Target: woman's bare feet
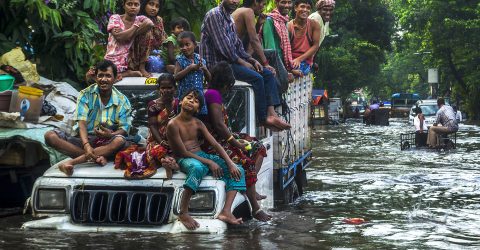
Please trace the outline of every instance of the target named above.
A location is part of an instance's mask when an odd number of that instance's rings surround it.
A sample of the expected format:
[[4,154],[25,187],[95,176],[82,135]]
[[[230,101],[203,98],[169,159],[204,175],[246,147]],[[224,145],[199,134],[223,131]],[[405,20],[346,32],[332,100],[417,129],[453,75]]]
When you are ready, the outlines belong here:
[[104,166],[108,163],[107,159],[103,156],[99,156],[95,161],[96,163],[102,166]]
[[142,77],[142,73],[140,71],[136,71],[128,70],[126,71],[121,73],[122,77]]
[[146,71],[145,67],[145,63],[141,63],[139,67],[139,71],[141,72],[142,76],[147,78],[152,77],[152,74]]
[[165,157],[161,159],[161,163],[162,167],[164,167],[166,171],[167,179],[171,179],[173,175],[173,170],[179,170],[179,167],[174,158],[170,157]]
[[140,71],[142,75],[142,76],[147,78],[152,77],[152,74],[150,73],[145,70],[140,70]]
[[253,217],[258,220],[264,222],[270,221],[272,218],[272,216],[266,213],[261,209],[258,210],[252,213],[254,214]]
[[187,213],[182,213],[178,215],[178,216],[179,221],[188,229],[190,230],[194,230],[200,227],[200,224],[196,221]]
[[230,212],[223,211],[218,215],[217,219],[218,219],[225,222],[229,224],[238,225],[243,223],[243,222],[242,218],[238,218],[238,219]]
[[73,173],[74,165],[72,163],[73,160],[69,160],[64,163],[60,164],[60,166],[58,167],[60,171],[64,172],[67,176],[71,176]]

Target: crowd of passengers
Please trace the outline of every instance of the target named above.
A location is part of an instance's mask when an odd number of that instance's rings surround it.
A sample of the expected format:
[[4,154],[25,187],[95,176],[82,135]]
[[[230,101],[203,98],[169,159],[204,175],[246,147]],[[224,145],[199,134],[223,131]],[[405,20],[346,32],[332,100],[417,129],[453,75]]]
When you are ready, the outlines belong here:
[[[255,95],[255,107],[258,124],[274,131],[288,130],[291,126],[276,114],[275,109],[280,103],[278,84],[275,69],[270,65],[262,49],[273,49],[288,71],[290,79],[308,74],[313,62],[313,58],[326,34],[325,29],[335,4],[334,0],[319,0],[316,5],[317,11],[309,16],[313,5],[311,0],[275,0],[276,8],[266,15],[262,14],[266,0],[244,0],[242,8],[237,8],[239,0],[223,0],[220,5],[207,12],[203,21],[198,51],[196,36],[189,30],[189,22],[183,18],[174,19],[170,25],[171,35],[165,32],[162,18],[158,16],[161,0],[123,0],[124,15],[111,15],[107,29],[109,36],[105,59],[94,66],[86,75],[92,84],[79,93],[75,117],[78,135],[74,136],[57,129],[47,132],[45,138],[47,144],[72,158],[60,164],[59,170],[69,176],[73,174],[74,166],[86,162],[94,162],[102,166],[114,157],[116,167],[126,166],[125,176],[131,178],[146,178],[155,174],[158,168],[163,167],[169,179],[178,169],[187,175],[182,196],[179,220],[189,229],[193,230],[201,226],[188,213],[189,200],[198,188],[204,176],[209,175],[224,181],[226,186],[226,202],[217,218],[231,224],[242,224],[242,218],[236,218],[231,212],[231,206],[237,192],[245,192],[252,206],[254,218],[261,221],[268,221],[272,217],[262,210],[258,201],[267,197],[256,193],[255,185],[266,151],[262,143],[247,134],[231,132],[222,96],[230,91],[237,78],[252,85]],[[113,86],[119,80],[125,77],[151,76],[146,67],[152,52],[160,49],[166,72],[161,74],[157,80],[158,98],[148,103],[148,114],[149,134],[146,146],[135,145],[127,140],[131,125],[131,105],[127,97]],[[295,18],[290,20],[289,13],[293,6]]]

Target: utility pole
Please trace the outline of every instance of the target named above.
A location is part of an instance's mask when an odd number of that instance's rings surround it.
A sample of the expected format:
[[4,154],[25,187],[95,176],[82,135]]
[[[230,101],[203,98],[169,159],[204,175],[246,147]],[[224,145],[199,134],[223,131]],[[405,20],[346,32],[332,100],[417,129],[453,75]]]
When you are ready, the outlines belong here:
[[430,94],[433,99],[436,99],[438,94],[437,95],[438,89],[438,69],[436,68],[432,68],[428,69],[428,81],[430,89]]

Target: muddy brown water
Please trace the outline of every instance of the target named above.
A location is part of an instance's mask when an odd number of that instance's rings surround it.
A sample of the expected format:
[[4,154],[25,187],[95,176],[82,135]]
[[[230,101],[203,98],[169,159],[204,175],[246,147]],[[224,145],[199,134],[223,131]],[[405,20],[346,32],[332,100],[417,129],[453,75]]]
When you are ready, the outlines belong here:
[[[191,234],[173,235],[150,233],[72,233],[53,231],[19,229],[22,223],[31,219],[31,216],[16,216],[0,219],[0,249],[69,249],[73,248],[98,249],[157,249],[161,248],[190,249],[206,248],[211,249],[480,249],[480,127],[476,125],[461,125],[458,134],[457,149],[446,152],[422,150],[400,151],[399,134],[411,130],[411,126],[404,120],[391,119],[391,125],[387,127],[366,127],[357,120],[350,120],[338,126],[317,127],[314,132],[314,163],[308,172],[309,183],[305,195],[294,204],[277,207],[271,212],[275,218],[271,223],[248,222],[241,226],[230,228],[225,234],[213,235],[195,235]],[[344,224],[343,218],[363,217],[367,222],[360,225]]]

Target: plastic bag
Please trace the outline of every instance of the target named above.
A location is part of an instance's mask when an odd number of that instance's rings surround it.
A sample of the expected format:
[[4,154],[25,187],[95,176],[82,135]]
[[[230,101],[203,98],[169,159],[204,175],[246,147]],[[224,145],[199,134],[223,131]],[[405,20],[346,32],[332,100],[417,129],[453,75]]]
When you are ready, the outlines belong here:
[[22,75],[24,79],[28,82],[32,83],[36,83],[41,79],[36,69],[36,65],[27,60],[21,48],[18,47],[8,52],[1,56],[0,60],[0,64],[4,64],[9,65],[17,69]]

